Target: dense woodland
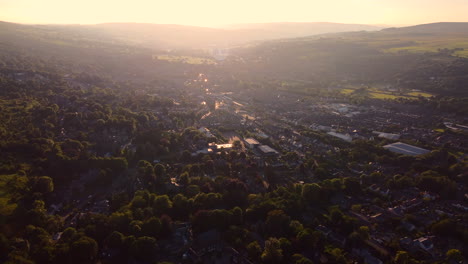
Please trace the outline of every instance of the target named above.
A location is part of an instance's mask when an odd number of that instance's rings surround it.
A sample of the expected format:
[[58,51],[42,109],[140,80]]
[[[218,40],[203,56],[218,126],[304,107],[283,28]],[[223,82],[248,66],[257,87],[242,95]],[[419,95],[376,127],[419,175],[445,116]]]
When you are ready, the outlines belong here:
[[[299,127],[301,134],[340,149],[323,153],[311,151],[301,158],[293,152],[283,151],[279,158],[282,170],[269,166],[259,167],[252,152],[236,143],[232,150],[218,153],[191,155],[195,146],[224,140],[213,128],[214,138],[209,138],[195,127],[200,117],[200,106],[185,81],[202,72],[210,74],[226,87],[247,90],[278,88],[278,81],[307,80],[290,92],[339,97],[350,102],[371,103],[365,96],[339,94],[327,88],[350,83],[371,83],[384,82],[434,93],[436,97],[399,103],[422,105],[457,116],[467,114],[468,59],[440,52],[431,54],[385,53],[361,43],[325,38],[268,42],[252,48],[239,48],[225,62],[213,65],[155,60],[152,55],[161,52],[127,44],[71,38],[66,35],[60,44],[44,37],[40,31],[25,27],[21,34],[10,28],[9,39],[0,39],[0,263],[204,263],[189,253],[190,245],[177,242],[178,232],[188,226],[192,238],[215,233],[218,241],[235,250],[245,263],[321,263],[324,258],[330,263],[351,263],[358,260],[352,250],[369,247],[370,231],[385,227],[401,237],[418,235],[401,228],[402,222],[423,226],[411,213],[372,225],[366,224],[353,213],[372,207],[393,204],[383,195],[370,196],[369,186],[376,184],[392,190],[405,192],[414,188],[430,192],[447,201],[463,200],[468,182],[466,157],[450,147],[442,147],[422,156],[414,157],[393,154],[381,148],[385,140],[344,142],[304,127]],[[460,219],[444,215],[416,232],[434,235],[448,241],[442,257],[436,263],[462,263],[468,242],[467,216],[465,212]],[[410,253],[394,238],[384,243],[389,252],[381,255],[385,263],[434,263],[427,255]],[[302,183],[284,183],[282,178],[293,173],[302,179]],[[103,212],[91,208],[103,200],[107,201],[108,209]],[[375,164],[393,168],[393,173],[382,172]],[[359,196],[374,197],[362,205]],[[348,197],[352,204],[342,207],[343,197]],[[191,55],[209,57],[205,52],[195,51]],[[346,175],[334,175],[337,169],[347,171]],[[202,242],[193,242],[193,247],[201,246]],[[60,210],[53,209],[60,203]]]

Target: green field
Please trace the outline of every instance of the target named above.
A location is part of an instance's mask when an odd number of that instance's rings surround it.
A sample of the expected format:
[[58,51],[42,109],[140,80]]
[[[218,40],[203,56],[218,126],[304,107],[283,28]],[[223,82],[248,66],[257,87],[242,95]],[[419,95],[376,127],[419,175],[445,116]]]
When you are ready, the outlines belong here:
[[417,97],[421,96],[424,97],[429,98],[434,96],[434,95],[429,93],[423,92],[409,92],[411,93],[407,93],[407,95]]
[[354,92],[354,89],[342,89],[341,92],[343,94],[350,94]]
[[404,99],[409,98],[406,96],[394,95],[386,93],[374,92],[370,92],[369,94],[371,98],[380,99],[391,99],[406,98]]
[[400,52],[419,53],[435,53],[440,51],[438,50],[449,49],[461,49],[463,50],[458,50],[451,53],[455,56],[464,57],[468,58],[468,41],[466,38],[458,39],[454,39],[448,38],[446,39],[430,39],[418,41],[408,45],[404,45],[397,47],[385,48],[381,49],[385,52],[396,53]]
[[[391,100],[403,98],[401,99],[414,99],[420,97],[430,98],[431,97],[435,95],[426,92],[414,91],[401,94],[395,94],[391,92],[383,90],[380,89],[375,87],[370,87],[372,88],[368,88],[362,93],[366,94],[370,97],[368,98],[380,99],[384,100],[385,99],[389,99]],[[354,88],[348,88],[342,89],[340,90],[341,94],[348,95],[352,95],[357,89],[353,87]]]

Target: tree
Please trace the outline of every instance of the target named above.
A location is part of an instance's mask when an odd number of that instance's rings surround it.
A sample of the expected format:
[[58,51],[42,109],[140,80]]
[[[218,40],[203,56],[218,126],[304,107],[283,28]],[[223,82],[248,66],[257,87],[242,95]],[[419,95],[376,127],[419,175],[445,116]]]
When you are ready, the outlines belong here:
[[37,180],[35,188],[38,192],[45,194],[53,192],[54,188],[53,179],[47,176],[42,176],[37,179]]
[[447,261],[451,261],[457,263],[463,263],[464,259],[463,255],[460,250],[456,249],[451,249],[447,251],[446,256],[447,257]]
[[138,177],[147,184],[151,184],[154,183],[155,179],[156,179],[153,166],[152,167],[151,163],[145,160],[140,160],[137,165],[138,175]]
[[28,223],[30,223],[36,226],[40,226],[43,227],[46,225],[48,216],[47,216],[45,207],[45,203],[41,200],[35,200],[33,203],[33,209],[29,210],[27,213],[27,218]]
[[154,237],[158,235],[161,230],[161,225],[162,227],[161,221],[159,218],[155,217],[150,217],[142,226],[142,231],[145,236],[150,236]]
[[96,256],[97,256],[98,250],[98,246],[97,242],[93,239],[89,237],[85,236],[83,236],[78,240],[72,243],[70,248],[70,252],[73,259],[78,260],[78,262],[87,263],[92,263]]
[[130,222],[129,226],[129,230],[130,234],[131,234],[137,237],[141,235],[142,233],[142,228],[143,222],[138,220],[133,220],[135,221]]
[[250,232],[246,229],[238,226],[232,225],[231,225],[224,234],[224,239],[231,245],[232,245],[237,248],[239,247],[243,247],[247,241],[249,233]]
[[10,250],[10,247],[9,242],[5,235],[1,233],[0,234],[0,261],[5,261],[5,259],[8,254]]
[[159,213],[160,214],[167,213],[172,207],[172,203],[168,196],[166,195],[160,195],[155,198],[153,207],[155,211]]
[[238,150],[242,148],[242,145],[240,141],[238,140],[234,140],[233,143],[233,148]]
[[439,222],[434,224],[432,227],[432,232],[437,235],[442,236],[450,236],[454,234],[455,234],[456,228],[457,225],[450,219],[444,219]]
[[108,238],[108,245],[112,248],[118,249],[122,247],[124,242],[125,237],[124,236],[123,234],[117,231],[114,231]]
[[353,195],[360,194],[361,192],[361,187],[359,182],[358,179],[347,177],[349,178],[345,178],[343,182],[344,182],[344,191],[348,194]]
[[313,230],[309,228],[305,228],[307,229],[304,229],[298,233],[297,238],[300,243],[301,247],[307,250],[308,249],[314,248],[317,244],[320,238],[320,234],[316,231]]
[[356,232],[352,232],[348,237],[348,240],[350,244],[354,247],[357,247],[362,246],[363,240],[363,238],[360,233]]
[[130,223],[132,219],[131,212],[127,211],[125,212],[115,212],[110,215],[109,220],[111,225],[114,230],[118,230],[119,231],[124,232],[128,229],[129,223]]
[[189,185],[188,187],[187,185],[186,191],[186,195],[189,197],[193,197],[199,193],[200,193],[200,187],[196,185]]
[[368,226],[360,226],[358,230],[358,232],[364,240],[370,239],[369,238],[370,236],[369,231],[370,233],[369,228]]
[[77,235],[77,231],[76,229],[72,227],[68,227],[63,231],[61,236],[60,238],[60,242],[69,242],[73,240],[74,240]]
[[346,261],[345,254],[343,250],[338,248],[329,247],[325,249],[325,252],[330,255],[331,258],[333,263],[346,263]]
[[173,210],[176,217],[179,217],[183,219],[190,213],[190,205],[188,200],[184,195],[179,193],[180,194],[175,195],[172,200],[173,202]]
[[344,218],[344,215],[341,210],[337,207],[332,207],[330,210],[330,219],[333,224],[337,225],[341,223]]
[[320,197],[321,188],[318,184],[314,183],[312,184],[305,184],[302,189],[302,198],[306,203],[317,202],[319,201]]
[[265,243],[265,248],[261,256],[262,261],[265,263],[278,263],[282,261],[283,257],[283,250],[282,252],[280,241],[276,238],[269,238]]
[[404,251],[398,251],[396,255],[395,256],[394,260],[395,264],[408,264],[410,260],[410,258],[408,252]]
[[246,247],[248,255],[251,260],[255,262],[259,260],[262,253],[262,250],[258,242],[256,241],[254,241],[247,245],[247,247]]
[[179,180],[178,181],[180,185],[184,186],[188,186],[190,183],[190,179],[189,174],[188,172],[184,172],[179,176]]
[[166,179],[166,170],[165,166],[159,163],[154,166],[154,172],[156,175],[158,182],[163,183],[169,182],[168,181],[168,179]]
[[167,237],[172,233],[173,229],[173,223],[172,218],[168,215],[164,214],[166,215],[162,215],[160,219],[161,221],[161,230],[160,235],[164,237]]
[[293,232],[294,235],[298,235],[303,229],[304,231],[304,228],[302,224],[298,221],[296,220],[292,220],[290,223],[289,229]]
[[293,260],[295,264],[313,264],[313,262],[311,260],[300,254],[295,254],[292,256],[292,260]]
[[279,239],[280,243],[281,251],[282,249],[283,255],[285,260],[289,260],[290,255],[291,256],[293,249],[292,243],[286,238],[283,237]]
[[267,233],[273,236],[280,236],[287,235],[289,231],[290,217],[285,214],[282,210],[274,210],[269,212],[267,217],[266,224]]
[[231,220],[230,222],[235,225],[242,225],[243,221],[243,212],[241,208],[239,207],[233,207],[235,208],[231,209]]
[[131,246],[131,250],[132,256],[136,258],[141,260],[150,261],[153,257],[157,248],[156,239],[152,237],[142,236],[144,237],[140,237],[133,242]]

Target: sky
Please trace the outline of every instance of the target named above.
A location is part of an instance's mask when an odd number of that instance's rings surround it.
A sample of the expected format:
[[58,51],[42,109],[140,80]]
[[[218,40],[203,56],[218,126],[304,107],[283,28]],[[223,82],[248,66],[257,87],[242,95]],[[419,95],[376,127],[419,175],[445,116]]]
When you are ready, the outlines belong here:
[[111,22],[128,22],[176,24],[214,27],[242,23],[289,22],[326,22],[393,25],[410,25],[435,22],[468,22],[468,0],[125,0],[0,0],[0,21],[40,24],[91,24]]

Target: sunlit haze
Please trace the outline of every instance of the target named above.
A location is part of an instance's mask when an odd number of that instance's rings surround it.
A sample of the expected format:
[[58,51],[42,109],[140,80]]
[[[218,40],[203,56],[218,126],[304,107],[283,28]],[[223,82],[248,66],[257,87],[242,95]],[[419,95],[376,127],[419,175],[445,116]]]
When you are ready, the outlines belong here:
[[191,25],[200,26],[218,26],[239,23],[284,22],[328,22],[374,24],[417,24],[446,21],[451,22],[468,21],[468,1],[464,0],[330,0],[291,0],[287,1],[255,0],[238,0],[234,1],[216,0],[162,0],[98,0],[83,0],[79,1],[59,0],[0,0],[0,20],[21,23],[36,23],[87,24],[110,22],[136,22]]

